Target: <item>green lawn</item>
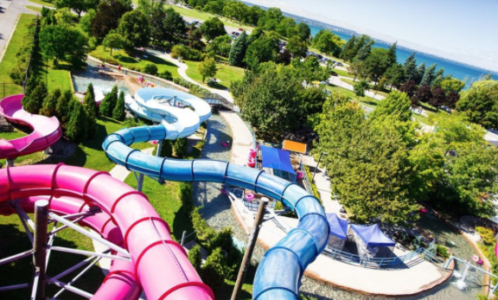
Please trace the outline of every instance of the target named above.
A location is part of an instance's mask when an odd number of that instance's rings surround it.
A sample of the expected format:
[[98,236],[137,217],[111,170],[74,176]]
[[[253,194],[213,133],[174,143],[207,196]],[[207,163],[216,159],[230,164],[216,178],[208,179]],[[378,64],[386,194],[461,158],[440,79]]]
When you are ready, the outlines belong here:
[[352,78],[354,78],[354,75],[351,74],[346,71],[339,69],[335,69],[335,68],[332,70],[340,76]]
[[[30,35],[28,38],[28,27],[36,17],[35,15],[27,14],[21,14],[19,21],[11,39],[6,50],[3,58],[0,64],[0,83],[5,83],[5,96],[22,93],[22,86],[14,84],[12,80],[9,75],[10,71],[15,67],[18,62],[16,55],[22,46],[25,41],[32,38]],[[3,97],[4,95],[4,86],[0,86],[0,92]]]
[[55,7],[53,3],[44,1],[42,0],[29,0],[29,2],[36,3],[44,6],[51,7]]
[[36,12],[41,13],[42,8],[41,7],[33,6],[25,6],[26,8]]
[[[241,80],[244,76],[244,69],[236,67],[223,64],[217,64],[218,70],[215,78],[221,81],[217,84],[212,88],[225,89],[230,88],[231,82],[234,81]],[[201,62],[185,61],[188,66],[186,73],[189,77],[197,82],[206,86],[208,84],[202,83],[202,76],[198,71],[198,67]]]
[[[218,17],[226,26],[229,26],[237,28],[242,28],[246,30],[253,31],[254,27],[247,25],[242,25],[235,21],[221,16],[208,13],[192,9],[189,9],[173,5],[165,4],[167,7],[171,7],[176,11],[183,16],[189,17],[197,19],[202,20],[204,21],[214,17]],[[138,2],[139,1],[133,0],[134,1]]]
[[[156,65],[159,73],[161,73],[166,70],[170,72],[174,78],[179,77],[177,66],[170,62],[161,58],[154,56],[149,53],[138,52],[140,58],[140,62],[133,56],[131,56],[121,49],[119,51],[113,50],[112,57],[109,49],[104,50],[103,46],[98,46],[95,50],[90,52],[89,55],[112,64],[116,64],[120,63],[123,67],[134,70],[141,71],[145,66],[147,64],[151,63]],[[144,54],[147,55],[147,58],[143,57]]]
[[355,82],[351,79],[344,78],[340,78],[341,80],[342,81],[347,83],[351,85],[354,85]]

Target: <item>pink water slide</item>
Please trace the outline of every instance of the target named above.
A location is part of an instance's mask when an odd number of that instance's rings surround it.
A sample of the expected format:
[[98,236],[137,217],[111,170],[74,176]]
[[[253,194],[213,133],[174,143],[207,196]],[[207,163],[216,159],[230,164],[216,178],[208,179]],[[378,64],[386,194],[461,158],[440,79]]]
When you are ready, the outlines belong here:
[[62,136],[62,132],[59,121],[54,117],[49,118],[41,115],[31,114],[25,111],[22,106],[22,100],[25,95],[12,95],[0,101],[0,115],[6,118],[9,122],[33,128],[32,133],[24,137],[8,141],[0,137],[0,159],[14,159],[18,157],[45,150],[59,140]]
[[94,208],[102,212],[86,218],[81,223],[91,228],[109,241],[126,249],[132,261],[113,260],[109,275],[92,299],[134,300],[138,298],[141,288],[149,299],[183,300],[187,299],[206,300],[213,300],[214,296],[210,288],[202,282],[199,276],[189,261],[186,253],[182,246],[172,240],[171,233],[168,224],[161,219],[144,194],[113,178],[107,172],[99,172],[83,168],[60,165],[49,165],[24,166],[0,170],[0,214],[12,214],[12,203],[16,202],[27,211],[32,211],[34,202],[41,199],[48,199],[50,211],[63,215],[87,211]]

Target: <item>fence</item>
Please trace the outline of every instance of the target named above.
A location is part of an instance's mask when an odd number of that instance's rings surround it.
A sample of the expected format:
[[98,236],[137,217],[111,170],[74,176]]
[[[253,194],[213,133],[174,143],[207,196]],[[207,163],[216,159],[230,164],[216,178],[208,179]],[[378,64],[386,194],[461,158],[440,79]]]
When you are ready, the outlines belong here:
[[368,268],[380,269],[381,268],[391,268],[404,267],[408,265],[412,266],[419,263],[424,260],[428,261],[434,264],[439,265],[445,264],[443,260],[437,257],[431,252],[424,248],[420,248],[403,256],[372,258],[373,257],[361,257],[358,255],[347,252],[334,248],[327,247],[322,253],[336,260],[346,263]]
[[233,110],[234,108],[234,104],[225,98],[218,94],[214,93],[204,93],[202,97],[204,99],[210,104],[215,105],[220,105],[230,110]]
[[11,91],[11,89],[17,87],[19,90],[19,85],[18,85],[14,83],[0,83],[0,89],[1,97],[0,99],[2,99],[8,96],[10,96],[14,94],[17,94],[22,93],[22,89],[19,91]]
[[307,173],[305,167],[302,162],[301,160],[300,163],[300,168],[303,173],[303,182],[305,186],[305,188],[309,193],[314,194],[312,186],[312,184],[311,180],[308,176],[308,171]]

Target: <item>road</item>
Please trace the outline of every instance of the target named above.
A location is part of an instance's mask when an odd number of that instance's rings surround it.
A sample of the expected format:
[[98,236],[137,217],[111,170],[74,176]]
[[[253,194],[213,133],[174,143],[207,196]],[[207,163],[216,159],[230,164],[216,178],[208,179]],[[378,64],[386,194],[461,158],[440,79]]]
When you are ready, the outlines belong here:
[[2,60],[9,41],[19,18],[21,13],[38,14],[24,7],[27,5],[41,7],[41,5],[30,2],[26,0],[0,0],[0,61]]

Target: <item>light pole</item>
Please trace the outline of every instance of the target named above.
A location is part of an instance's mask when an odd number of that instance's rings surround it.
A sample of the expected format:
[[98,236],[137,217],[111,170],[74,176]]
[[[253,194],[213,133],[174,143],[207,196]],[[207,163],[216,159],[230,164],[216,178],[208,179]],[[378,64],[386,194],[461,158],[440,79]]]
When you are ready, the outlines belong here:
[[314,178],[318,169],[319,164],[321,160],[323,154],[327,155],[329,153],[325,152],[321,152],[319,158],[319,160],[318,161],[312,177],[312,183],[314,180]]

